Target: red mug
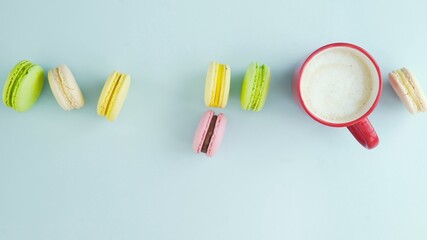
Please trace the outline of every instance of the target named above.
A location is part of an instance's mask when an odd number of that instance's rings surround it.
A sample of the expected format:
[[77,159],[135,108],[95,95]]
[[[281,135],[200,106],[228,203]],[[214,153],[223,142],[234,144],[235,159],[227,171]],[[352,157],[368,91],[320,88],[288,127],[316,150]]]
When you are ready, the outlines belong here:
[[347,43],[334,43],[322,47],[312,53],[296,71],[292,83],[292,89],[296,101],[303,110],[313,119],[322,124],[332,127],[347,127],[359,143],[368,149],[375,148],[379,143],[379,138],[370,122],[369,123],[368,117],[378,105],[382,90],[382,78],[380,69],[374,58],[365,50],[358,46]]

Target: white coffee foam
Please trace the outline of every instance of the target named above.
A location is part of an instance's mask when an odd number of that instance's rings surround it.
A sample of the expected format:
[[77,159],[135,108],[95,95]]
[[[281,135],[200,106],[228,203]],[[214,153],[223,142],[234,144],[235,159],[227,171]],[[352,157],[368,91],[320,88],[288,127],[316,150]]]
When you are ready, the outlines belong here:
[[352,121],[359,118],[367,112],[375,101],[379,86],[379,81],[375,66],[369,58],[359,51],[350,48],[342,47],[335,47],[326,50],[316,55],[307,65],[301,80],[301,90],[303,100],[308,109],[318,117],[326,121],[334,123],[344,123]]

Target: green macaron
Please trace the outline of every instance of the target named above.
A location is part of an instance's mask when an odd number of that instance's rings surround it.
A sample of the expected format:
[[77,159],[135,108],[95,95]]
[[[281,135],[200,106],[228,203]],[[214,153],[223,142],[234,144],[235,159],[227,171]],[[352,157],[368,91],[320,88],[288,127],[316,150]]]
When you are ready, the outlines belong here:
[[270,85],[271,77],[271,73],[269,67],[265,65],[261,65],[255,62],[250,64],[246,72],[243,83],[242,87],[241,96],[241,107],[246,110],[260,111],[263,107],[266,101]]
[[30,109],[35,103],[38,99],[42,91],[44,83],[44,73],[42,67],[31,62],[27,60],[23,60],[16,65],[10,73],[5,83],[3,91],[3,101],[6,106],[10,107],[19,112],[24,112]]

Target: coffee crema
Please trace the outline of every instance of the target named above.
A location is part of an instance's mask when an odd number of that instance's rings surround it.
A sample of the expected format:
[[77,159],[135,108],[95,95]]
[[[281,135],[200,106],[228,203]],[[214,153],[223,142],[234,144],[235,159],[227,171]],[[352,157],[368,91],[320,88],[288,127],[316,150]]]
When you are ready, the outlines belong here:
[[309,111],[321,119],[333,123],[343,123],[350,122],[359,118],[369,111],[375,100],[379,86],[379,78],[375,66],[369,58],[362,53],[352,48],[340,47],[334,47],[323,51],[314,56],[307,64],[302,75],[300,89],[303,101]]

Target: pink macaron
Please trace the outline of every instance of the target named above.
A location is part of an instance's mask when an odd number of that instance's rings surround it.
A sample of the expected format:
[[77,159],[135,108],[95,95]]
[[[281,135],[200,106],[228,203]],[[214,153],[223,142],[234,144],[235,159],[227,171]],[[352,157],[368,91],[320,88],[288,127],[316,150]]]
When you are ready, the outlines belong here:
[[213,156],[219,148],[223,138],[227,122],[226,116],[222,113],[215,115],[214,111],[208,110],[210,111],[205,112],[199,124],[194,137],[193,148],[196,153],[201,153],[199,152],[205,153],[209,157]]

